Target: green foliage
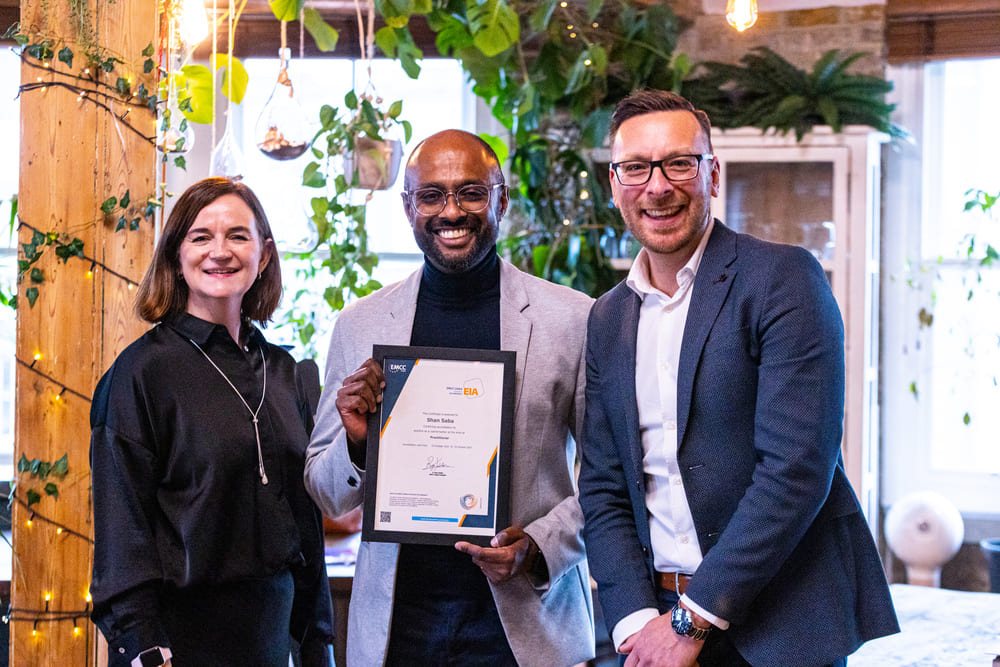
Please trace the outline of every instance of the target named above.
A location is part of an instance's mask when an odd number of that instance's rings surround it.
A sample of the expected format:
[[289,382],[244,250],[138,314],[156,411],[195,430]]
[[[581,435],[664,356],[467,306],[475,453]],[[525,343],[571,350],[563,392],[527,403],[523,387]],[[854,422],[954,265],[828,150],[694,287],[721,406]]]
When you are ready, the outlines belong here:
[[[991,268],[1000,263],[1000,253],[991,243],[979,244],[977,234],[968,234],[963,240],[963,246],[957,249],[969,262],[968,267],[973,285],[968,288],[965,299],[968,308],[988,308],[994,312],[1000,305],[1000,293],[990,290],[984,290],[981,269]],[[965,192],[967,199],[963,208],[963,212],[978,211],[985,214],[988,224],[998,223],[996,204],[1000,198],[1000,191],[995,195],[981,189],[973,188]],[[917,314],[920,330],[934,326],[934,308],[937,299],[932,295],[932,302],[930,308],[926,306],[920,308]],[[916,400],[918,396],[916,382],[911,382],[910,391]],[[966,412],[962,419],[964,425],[968,426],[972,420],[970,413]],[[966,354],[973,356],[973,351],[967,347]],[[908,279],[907,284],[915,288],[914,282]],[[942,262],[944,258],[939,256],[938,262]],[[975,298],[977,304],[972,303]]]
[[[508,166],[512,177],[512,204],[503,248],[521,268],[592,294],[599,294],[614,284],[616,277],[601,247],[601,237],[619,237],[624,226],[606,191],[606,165],[594,164],[589,150],[604,144],[612,106],[634,88],[647,86],[679,91],[681,79],[691,70],[687,57],[672,55],[683,24],[666,3],[637,7],[623,1],[572,3],[563,8],[558,0],[492,0],[485,2],[435,4],[427,14],[427,23],[436,34],[436,47],[441,54],[459,59],[472,80],[474,92],[489,105],[495,118],[509,130],[513,139]],[[420,13],[415,3],[394,9],[400,15]]]
[[[220,92],[235,104],[240,104],[245,96],[249,81],[249,76],[242,62],[236,58],[231,59],[232,65],[230,73],[230,59],[227,54],[216,54],[214,58],[215,69],[223,73]],[[232,76],[232,86],[230,90],[230,75]]]
[[[37,459],[28,459],[23,453],[17,465],[19,475],[27,474],[29,484],[44,483],[42,488],[46,495],[51,496],[57,499],[59,494],[58,487],[55,483],[47,480],[52,477],[60,481],[64,480],[69,471],[68,460],[68,455],[64,454],[61,458],[53,462]],[[40,501],[42,496],[33,486],[26,491],[28,508]],[[9,503],[14,499],[14,490],[12,487]],[[26,482],[19,482],[22,486]]]
[[[399,128],[408,142],[412,133],[410,122],[400,119],[402,101],[393,102],[384,112],[380,106],[381,100],[366,94],[360,96],[350,90],[344,100],[343,112],[326,104],[319,113],[320,127],[311,143],[314,159],[303,170],[302,186],[319,190],[320,194],[310,199],[311,218],[317,229],[317,244],[307,251],[288,253],[286,258],[297,261],[296,273],[314,285],[322,283],[322,276],[329,276],[322,298],[332,311],[339,311],[350,299],[365,296],[382,286],[370,276],[379,258],[369,250],[366,223],[366,199],[361,203],[355,202],[351,192],[358,185],[356,172],[349,183],[343,172],[344,157],[355,150],[356,140],[360,135],[380,142],[391,128]],[[293,295],[291,308],[284,319],[294,326],[302,344],[309,347],[316,330],[315,315],[307,305],[310,294],[304,290]]]
[[306,8],[304,14],[304,26],[313,38],[318,49],[323,52],[330,52],[334,50],[339,39],[339,35],[338,31],[323,20],[320,14],[316,9],[310,8]]
[[305,0],[268,0],[271,9],[274,15],[278,20],[285,21],[292,21],[297,19],[305,4]]
[[810,72],[798,68],[767,47],[757,47],[742,57],[739,65],[711,62],[702,64],[705,75],[683,82],[682,91],[694,104],[708,113],[714,126],[725,128],[749,126],[766,130],[774,128],[783,134],[794,131],[798,141],[815,125],[828,125],[837,133],[845,125],[867,125],[898,139],[908,139],[910,134],[889,120],[894,105],[885,102],[885,96],[892,88],[892,83],[877,77],[847,73],[848,68],[866,54],[862,53],[842,54],[836,49],[828,51],[816,62]]
[[[993,222],[997,220],[994,208],[1000,198],[1000,191],[995,196],[981,189],[972,188],[966,191],[965,195],[970,198],[964,203],[964,212],[972,211],[977,209],[988,216]],[[979,260],[979,267],[991,267],[1000,260],[1000,252],[991,244],[987,242]],[[965,256],[972,260],[979,252],[977,244],[978,239],[975,234],[971,234],[966,237]]]

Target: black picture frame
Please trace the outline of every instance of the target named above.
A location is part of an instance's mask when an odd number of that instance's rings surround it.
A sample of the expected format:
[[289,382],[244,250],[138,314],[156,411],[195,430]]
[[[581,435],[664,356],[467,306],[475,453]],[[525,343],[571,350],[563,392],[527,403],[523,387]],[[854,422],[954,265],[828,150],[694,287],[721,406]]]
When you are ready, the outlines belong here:
[[[373,345],[373,359],[386,371],[389,364],[410,364],[411,369],[421,359],[494,364],[501,364],[503,374],[501,408],[498,418],[500,426],[495,459],[489,462],[490,495],[486,517],[474,517],[476,532],[391,529],[384,528],[382,518],[376,526],[375,516],[378,511],[379,465],[382,448],[382,430],[388,419],[407,376],[395,378],[392,373],[386,373],[386,385],[379,409],[368,416],[368,426],[362,532],[362,539],[368,541],[421,544],[452,545],[460,540],[487,547],[492,536],[510,525],[510,489],[516,359],[516,352],[510,351],[412,346]],[[454,522],[453,518],[442,518],[442,522]],[[463,516],[459,524],[463,526],[468,518]]]

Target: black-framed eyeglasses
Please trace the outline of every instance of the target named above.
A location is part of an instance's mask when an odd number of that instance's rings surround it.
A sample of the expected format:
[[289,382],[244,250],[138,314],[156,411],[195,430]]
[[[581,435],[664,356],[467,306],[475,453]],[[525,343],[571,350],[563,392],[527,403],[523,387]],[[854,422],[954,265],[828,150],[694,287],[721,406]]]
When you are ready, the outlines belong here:
[[445,209],[448,196],[453,196],[458,207],[468,213],[477,213],[486,209],[490,203],[492,191],[499,187],[504,187],[505,183],[499,183],[488,186],[476,184],[465,185],[453,190],[444,190],[434,187],[419,188],[411,191],[403,191],[403,195],[414,209],[420,214],[429,216],[436,215]]
[[651,179],[653,167],[659,167],[665,178],[671,182],[691,180],[698,176],[701,162],[715,158],[711,152],[703,154],[690,154],[676,155],[656,161],[632,160],[621,161],[610,165],[621,185],[631,186],[644,185]]

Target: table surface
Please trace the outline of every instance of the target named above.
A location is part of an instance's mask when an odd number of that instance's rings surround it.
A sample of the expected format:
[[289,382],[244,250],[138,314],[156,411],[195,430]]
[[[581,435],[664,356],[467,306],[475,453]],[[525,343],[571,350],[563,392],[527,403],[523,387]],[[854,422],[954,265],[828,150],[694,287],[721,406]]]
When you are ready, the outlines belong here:
[[995,657],[1000,656],[1000,594],[960,591],[892,583],[890,587],[901,629],[901,633],[869,642],[847,660],[849,667],[990,667]]

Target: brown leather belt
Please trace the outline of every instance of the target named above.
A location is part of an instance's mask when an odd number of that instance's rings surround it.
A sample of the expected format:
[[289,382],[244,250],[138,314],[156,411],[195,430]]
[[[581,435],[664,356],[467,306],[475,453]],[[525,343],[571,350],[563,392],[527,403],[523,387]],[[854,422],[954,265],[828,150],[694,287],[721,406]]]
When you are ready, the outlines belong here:
[[656,581],[659,587],[670,590],[680,595],[683,595],[691,578],[691,575],[675,572],[662,572],[656,571]]

